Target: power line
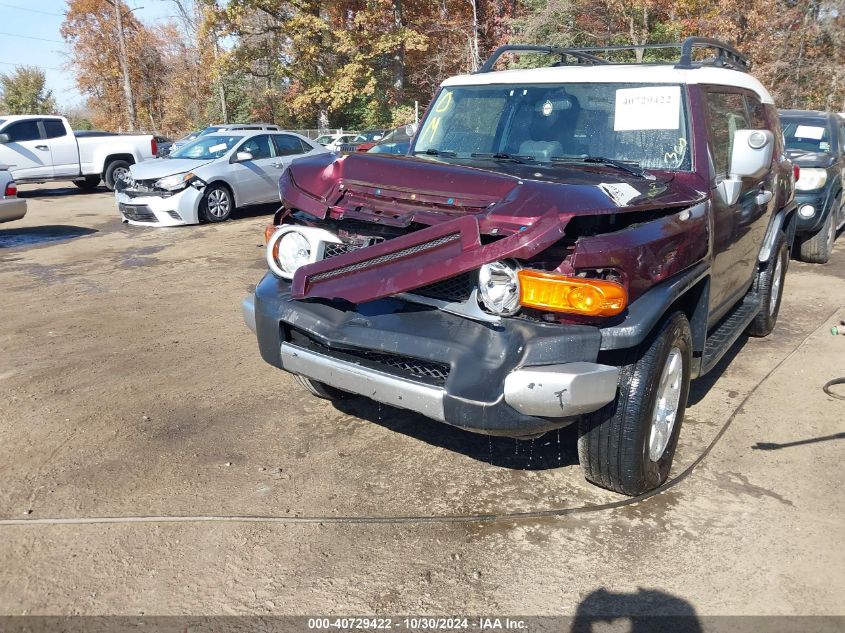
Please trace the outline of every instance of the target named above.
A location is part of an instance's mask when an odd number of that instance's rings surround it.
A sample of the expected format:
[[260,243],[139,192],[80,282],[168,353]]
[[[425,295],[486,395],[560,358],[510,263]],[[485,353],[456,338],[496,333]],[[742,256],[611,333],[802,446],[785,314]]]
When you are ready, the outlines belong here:
[[64,17],[65,14],[59,13],[49,12],[36,9],[32,9],[27,7],[23,7],[2,2],[0,2],[0,6],[6,7],[19,10],[24,11],[46,15]]
[[42,38],[33,36],[13,34],[12,33],[0,32],[0,35],[15,37],[25,39],[35,40],[55,43],[59,43],[64,44],[65,42],[63,41],[51,39]]
[[0,61],[0,64],[5,65],[19,67],[30,66],[34,66],[40,69],[59,71],[66,70],[61,68],[41,66],[37,64],[19,63]]

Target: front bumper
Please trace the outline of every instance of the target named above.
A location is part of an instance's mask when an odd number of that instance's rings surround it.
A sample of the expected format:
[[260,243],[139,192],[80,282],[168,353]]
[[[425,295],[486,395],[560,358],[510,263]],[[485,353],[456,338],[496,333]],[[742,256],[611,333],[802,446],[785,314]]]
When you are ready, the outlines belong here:
[[0,199],[0,222],[7,222],[17,220],[22,218],[25,216],[27,209],[27,205],[26,200],[13,197]]
[[203,193],[199,190],[189,186],[183,190],[167,197],[154,195],[130,195],[118,190],[115,195],[119,210],[124,221],[133,225],[164,227],[199,223],[199,208]]
[[812,235],[818,232],[824,224],[828,215],[831,211],[834,201],[832,197],[832,188],[828,187],[822,190],[807,192],[796,192],[795,196],[796,208],[800,210],[802,206],[809,205],[815,209],[813,216],[809,218],[802,217],[800,213],[797,214],[796,233],[806,235]]
[[421,413],[427,417],[475,432],[526,438],[566,425],[580,415],[601,408],[616,396],[618,368],[595,363],[602,340],[598,328],[541,323],[520,319],[508,319],[496,324],[476,321],[393,297],[355,306],[345,303],[291,300],[288,283],[268,274],[242,306],[246,323],[256,331],[262,356],[271,365],[377,401]]

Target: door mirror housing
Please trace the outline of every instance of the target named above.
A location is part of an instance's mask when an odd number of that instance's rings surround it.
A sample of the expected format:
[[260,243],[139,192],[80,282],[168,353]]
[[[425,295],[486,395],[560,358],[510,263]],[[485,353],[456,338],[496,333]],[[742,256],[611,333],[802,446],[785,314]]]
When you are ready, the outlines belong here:
[[230,163],[244,162],[253,160],[253,156],[250,152],[244,151],[239,151],[234,154],[230,160]]
[[741,129],[734,133],[733,143],[728,178],[719,183],[718,189],[723,201],[730,206],[736,204],[741,193],[743,178],[761,177],[769,170],[773,156],[774,144],[774,137],[771,131],[763,130]]
[[10,142],[10,138],[8,134],[4,133],[0,133],[0,144],[6,144]]

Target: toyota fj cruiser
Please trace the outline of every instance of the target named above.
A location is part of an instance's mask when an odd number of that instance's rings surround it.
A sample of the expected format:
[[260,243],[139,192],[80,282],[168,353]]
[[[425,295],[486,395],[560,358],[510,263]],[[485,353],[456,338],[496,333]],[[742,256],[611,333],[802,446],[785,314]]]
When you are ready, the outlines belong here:
[[[322,155],[293,164],[280,179],[282,207],[266,234],[269,271],[243,304],[245,320],[255,330],[263,359],[293,374],[314,395],[334,399],[357,394],[477,433],[528,438],[578,421],[580,459],[588,481],[631,496],[659,486],[668,476],[682,423],[691,378],[707,374],[743,332],[764,337],[775,327],[794,229],[794,172],[785,156],[777,112],[769,92],[748,73],[749,62],[734,49],[718,41],[692,37],[681,44],[678,64],[610,64],[600,50],[523,46],[501,47],[478,73],[445,80],[423,120],[408,155]],[[557,61],[550,67],[492,72],[499,56],[511,52],[548,54]]]

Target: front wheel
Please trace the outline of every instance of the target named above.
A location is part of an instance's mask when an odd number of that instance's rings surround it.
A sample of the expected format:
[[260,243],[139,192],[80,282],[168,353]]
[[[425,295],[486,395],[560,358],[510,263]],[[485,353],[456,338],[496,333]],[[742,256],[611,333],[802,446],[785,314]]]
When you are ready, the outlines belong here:
[[665,319],[639,347],[629,351],[620,369],[619,384],[616,399],[598,411],[583,416],[579,423],[578,453],[586,479],[599,486],[624,494],[634,496],[656,488],[666,480],[670,471],[682,423],[689,390],[692,349],[690,327],[685,314],[677,312]]
[[324,399],[331,400],[339,400],[351,398],[352,394],[349,393],[301,375],[297,374],[294,377],[299,384],[314,396]]
[[834,246],[837,225],[836,216],[837,203],[830,209],[826,220],[821,229],[815,234],[801,241],[799,245],[799,255],[801,260],[805,262],[823,264],[828,262]]
[[202,217],[206,222],[222,222],[229,219],[234,208],[234,202],[233,197],[228,188],[222,185],[209,185],[206,189],[201,205]]
[[97,188],[101,181],[101,178],[98,174],[93,176],[87,176],[81,180],[77,180],[73,181],[74,185],[84,191],[92,191]]

